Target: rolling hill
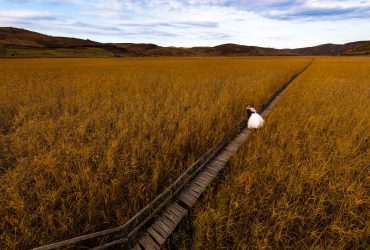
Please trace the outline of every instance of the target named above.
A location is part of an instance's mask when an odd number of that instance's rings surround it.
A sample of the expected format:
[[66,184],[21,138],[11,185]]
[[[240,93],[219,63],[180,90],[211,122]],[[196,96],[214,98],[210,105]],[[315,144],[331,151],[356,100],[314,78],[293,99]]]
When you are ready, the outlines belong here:
[[353,55],[370,54],[370,41],[359,41],[357,42],[353,42],[340,45],[341,44],[326,44],[310,47],[294,49],[287,50],[295,54],[302,55]]
[[132,56],[126,49],[117,47],[113,45],[101,43],[93,41],[74,38],[58,37],[50,36],[35,32],[17,28],[9,27],[0,27],[0,55],[7,57],[91,57],[97,56],[100,57],[110,57],[118,54]]
[[23,29],[11,27],[0,27],[0,57],[105,57],[150,56],[282,56],[305,55],[370,55],[370,41],[362,41],[343,44],[326,44],[310,47],[294,49],[279,49],[233,44],[224,44],[212,47],[194,47],[190,48],[174,47],[164,47],[153,44],[115,43],[101,43],[89,40],[74,38],[51,36]]

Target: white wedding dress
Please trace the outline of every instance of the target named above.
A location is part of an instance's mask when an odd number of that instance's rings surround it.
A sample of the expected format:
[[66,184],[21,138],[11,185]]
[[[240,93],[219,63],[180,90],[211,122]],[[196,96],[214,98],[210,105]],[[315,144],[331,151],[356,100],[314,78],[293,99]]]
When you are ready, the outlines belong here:
[[253,112],[249,118],[248,121],[248,128],[251,129],[256,129],[262,127],[264,124],[264,120],[258,113],[254,112]]

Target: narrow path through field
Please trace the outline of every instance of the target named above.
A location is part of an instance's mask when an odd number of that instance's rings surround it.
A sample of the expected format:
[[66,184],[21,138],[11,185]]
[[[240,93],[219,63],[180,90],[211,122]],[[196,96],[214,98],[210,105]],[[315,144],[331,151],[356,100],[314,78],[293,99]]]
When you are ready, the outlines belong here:
[[[165,207],[161,215],[149,226],[138,240],[138,242],[133,249],[141,250],[142,249],[160,249],[160,247],[174,230],[181,220],[194,205],[199,198],[217,175],[225,166],[230,159],[232,155],[234,155],[242,144],[253,131],[247,128],[244,128],[210,163],[206,165],[184,190],[180,194],[176,196],[175,200]],[[312,64],[312,60],[304,69],[289,80],[265,105],[262,110],[261,116],[265,118],[284,93],[289,85]]]
[[[77,244],[89,240],[99,238],[101,243],[93,249],[103,249],[120,244],[130,244],[135,249],[139,250],[160,249],[170,235],[175,229],[182,219],[194,205],[207,188],[225,166],[230,159],[253,131],[246,128],[246,120],[243,120],[224,135],[224,137],[183,173],[175,182],[131,219],[126,224],[122,226],[78,237],[60,242],[37,248],[37,250],[42,250],[59,248]],[[272,97],[261,106],[261,115],[265,118],[284,93],[289,85],[312,64],[314,59],[312,59],[308,65],[289,79]]]

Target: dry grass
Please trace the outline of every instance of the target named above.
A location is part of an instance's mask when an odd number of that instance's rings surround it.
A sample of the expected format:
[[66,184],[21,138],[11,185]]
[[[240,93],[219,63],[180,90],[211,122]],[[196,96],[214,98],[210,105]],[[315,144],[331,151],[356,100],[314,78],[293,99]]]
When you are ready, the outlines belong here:
[[318,58],[308,70],[295,81],[267,119],[265,127],[253,134],[244,147],[232,161],[221,184],[208,192],[204,203],[198,206],[194,215],[195,221],[188,231],[182,231],[176,235],[174,244],[180,244],[183,248],[202,249],[369,249],[370,221],[370,167],[370,144],[369,140],[370,122],[370,58]]
[[304,58],[239,58],[163,59],[58,59],[1,60],[0,79],[0,249],[22,249],[49,243],[123,223],[141,208],[183,171],[194,158],[220,137],[221,133],[243,117],[245,103],[260,104],[293,74],[305,66],[310,59]]

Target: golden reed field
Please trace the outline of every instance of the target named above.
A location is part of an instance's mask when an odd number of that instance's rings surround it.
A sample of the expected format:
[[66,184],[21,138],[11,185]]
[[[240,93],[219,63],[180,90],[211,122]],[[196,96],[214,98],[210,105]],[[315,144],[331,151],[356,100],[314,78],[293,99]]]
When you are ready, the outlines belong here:
[[370,243],[370,111],[370,58],[317,58],[309,69],[295,80],[267,119],[265,127],[253,134],[227,167],[224,177],[208,191],[202,203],[198,204],[192,217],[174,237],[168,246],[175,246],[185,249],[370,249]]
[[[69,59],[30,59],[0,60],[0,249],[26,249],[123,224],[161,191],[229,128],[244,117],[244,106],[249,103],[259,105],[273,94],[276,89],[308,64],[311,59],[294,57],[256,58],[241,58]],[[349,212],[342,204],[343,198],[350,199],[351,206],[363,207],[365,186],[358,186],[356,181],[364,178],[364,172],[355,176],[353,171],[360,171],[367,148],[364,138],[369,127],[362,116],[368,102],[362,97],[368,89],[369,75],[363,75],[369,64],[354,60],[358,68],[350,66],[347,61],[315,64],[316,73],[308,74],[296,84],[297,94],[289,97],[290,103],[279,108],[286,113],[274,113],[264,130],[259,131],[251,142],[255,151],[252,156],[248,146],[247,165],[244,181],[247,182],[252,168],[275,171],[278,176],[272,178],[264,189],[269,190],[275,178],[294,178],[306,164],[316,171],[317,165],[304,159],[309,156],[311,139],[318,142],[312,152],[323,158],[328,152],[317,151],[321,147],[327,147],[331,154],[322,168],[332,171],[342,180],[332,182],[326,177],[325,185],[340,185],[341,189],[329,194],[333,201],[322,198],[322,202],[334,202],[333,209]],[[307,151],[300,151],[296,143],[290,157],[291,165],[284,167],[295,169],[284,174],[279,162],[279,153],[293,148],[289,143],[295,137]],[[342,216],[347,216],[346,223],[356,221],[361,231],[363,221],[352,219],[365,215],[357,210]],[[307,170],[306,174],[310,176],[306,181],[315,187],[322,178]],[[297,217],[278,217],[284,223],[300,224]],[[312,196],[321,200],[310,188],[304,191],[301,199]],[[261,194],[256,190],[255,199],[270,199],[264,190]],[[304,113],[311,112],[315,109],[324,113],[317,118]],[[334,127],[316,124],[316,120],[331,121]],[[304,183],[291,183],[294,192],[298,192]],[[241,202],[235,213],[250,209]],[[267,160],[270,150],[276,154],[276,160]],[[338,96],[343,98],[344,107],[337,106]],[[320,212],[306,211],[314,219]],[[197,240],[205,237],[197,227]],[[219,197],[227,202],[229,197],[222,192]],[[307,131],[298,125],[305,120]],[[359,151],[350,151],[353,142]],[[357,233],[353,228],[342,234]],[[324,136],[319,141],[316,137],[316,132]],[[335,80],[341,73],[346,79]],[[250,229],[245,227],[236,237]],[[276,138],[287,141],[280,145]],[[348,121],[353,114],[360,117]],[[286,193],[288,198],[298,193]],[[325,75],[327,71],[331,73],[331,79]],[[238,223],[247,223],[242,217]],[[310,101],[303,104],[303,97]],[[293,125],[285,122],[300,122]],[[296,115],[302,115],[299,121]]]

